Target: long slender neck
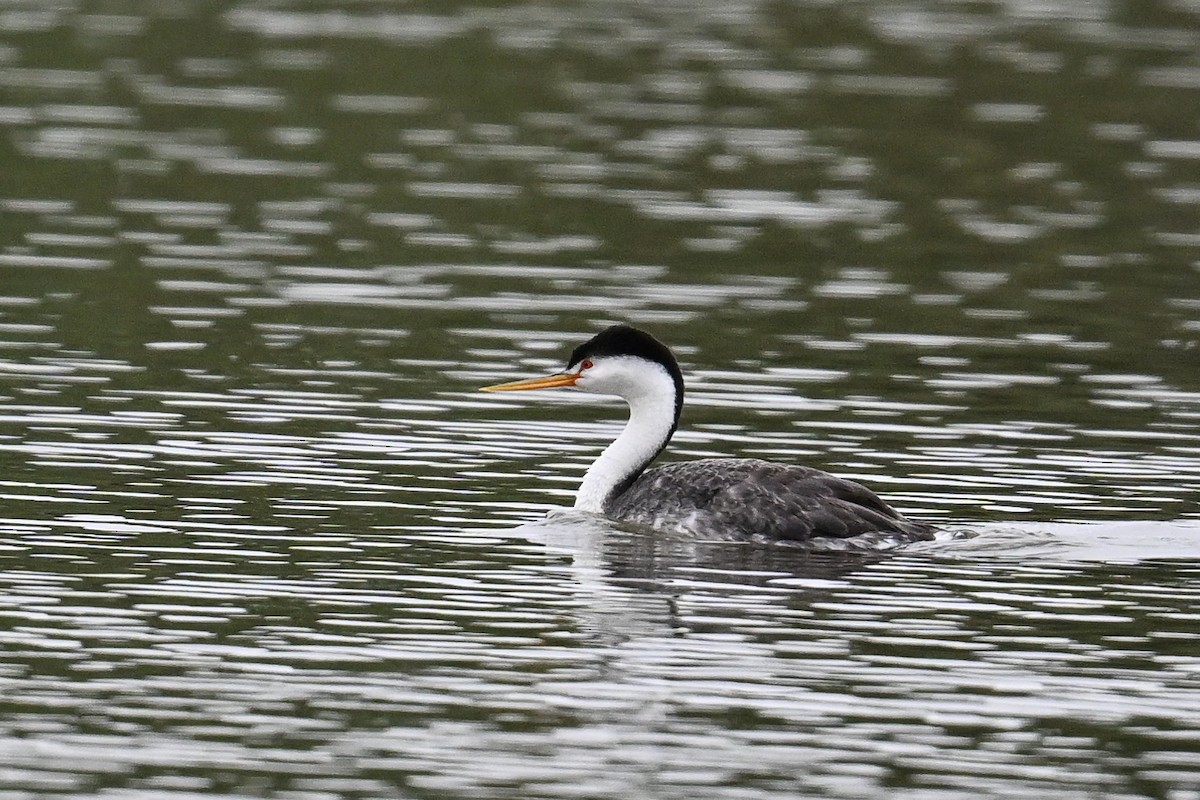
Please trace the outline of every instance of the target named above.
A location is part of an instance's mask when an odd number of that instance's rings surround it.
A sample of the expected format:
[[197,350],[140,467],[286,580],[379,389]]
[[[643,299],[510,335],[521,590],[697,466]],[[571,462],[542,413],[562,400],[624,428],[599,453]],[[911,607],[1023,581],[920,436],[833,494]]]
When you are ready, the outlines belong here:
[[610,500],[628,487],[666,446],[675,430],[681,404],[676,397],[676,387],[669,375],[663,370],[661,380],[656,380],[625,396],[630,408],[630,417],[622,432],[602,453],[587,471],[577,494],[574,508],[601,514]]

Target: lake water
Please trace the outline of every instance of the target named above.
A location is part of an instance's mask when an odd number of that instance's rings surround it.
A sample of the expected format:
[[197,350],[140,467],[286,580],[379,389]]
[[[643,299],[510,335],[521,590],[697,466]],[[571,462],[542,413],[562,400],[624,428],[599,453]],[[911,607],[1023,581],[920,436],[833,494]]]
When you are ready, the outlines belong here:
[[[1189,0],[996,2],[413,2],[15,2],[0,16],[0,799],[716,798],[1200,799],[1200,8]],[[567,394],[481,395],[478,386],[558,369],[573,346],[615,320],[646,327],[676,348],[689,384],[688,406],[668,459],[737,454],[800,462],[866,482],[909,514],[940,525],[938,540],[884,552],[837,552],[643,535],[565,510],[585,468],[622,423],[621,405]]]

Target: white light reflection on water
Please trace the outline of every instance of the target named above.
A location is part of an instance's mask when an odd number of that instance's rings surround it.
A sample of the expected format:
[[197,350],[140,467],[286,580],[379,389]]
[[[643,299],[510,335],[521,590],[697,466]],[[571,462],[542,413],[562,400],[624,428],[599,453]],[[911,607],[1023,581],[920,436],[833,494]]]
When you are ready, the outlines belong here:
[[[123,3],[117,13],[82,13],[71,4],[17,4],[0,15],[5,167],[0,180],[0,793],[25,798],[697,797],[1195,799],[1200,758],[1197,392],[1195,26],[1184,4],[1122,11],[1101,3],[584,3],[554,6],[263,8],[251,0],[218,14],[200,4]],[[639,535],[564,512],[580,474],[620,423],[621,408],[566,395],[516,400],[477,395],[477,386],[560,366],[573,344],[618,318],[651,327],[678,350],[689,380],[689,405],[669,458],[748,454],[811,464],[860,479],[947,532],[935,541],[883,553],[833,552]]]
[[[142,775],[165,763],[196,791],[214,791],[234,776],[256,773],[284,792],[329,785],[366,797],[396,789],[510,797],[598,796],[653,790],[662,797],[767,795],[781,791],[841,797],[877,796],[903,778],[907,797],[973,789],[1001,797],[1033,789],[1084,797],[1100,786],[1117,792],[1131,780],[1182,781],[1192,768],[1169,725],[1200,713],[1194,616],[1197,572],[1152,549],[1128,560],[1059,525],[1053,538],[1085,549],[1006,550],[985,532],[891,558],[640,537],[566,513],[514,530],[424,537],[367,529],[304,543],[280,531],[261,531],[242,555],[216,547],[206,560],[135,541],[163,531],[98,517],[77,522],[133,558],[95,574],[6,570],[0,611],[11,624],[3,638],[8,655],[0,680],[22,688],[6,730],[37,734],[38,748],[13,735],[3,739],[6,763],[35,785],[85,792],[116,779],[127,797],[151,796],[161,787]],[[1190,527],[1144,525],[1135,534],[1142,539]],[[712,713],[735,714],[738,723],[713,730]],[[55,768],[53,754],[70,751],[75,768]],[[1159,577],[1154,586],[1132,579],[1151,570]],[[73,717],[90,719],[88,733],[67,723]],[[1116,743],[1138,759],[1111,752]]]

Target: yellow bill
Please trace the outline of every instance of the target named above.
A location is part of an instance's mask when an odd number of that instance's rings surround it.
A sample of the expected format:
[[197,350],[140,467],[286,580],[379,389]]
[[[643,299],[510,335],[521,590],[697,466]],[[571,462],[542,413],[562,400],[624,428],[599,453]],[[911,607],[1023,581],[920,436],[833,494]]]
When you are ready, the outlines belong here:
[[480,391],[496,392],[501,391],[513,391],[530,390],[574,386],[579,377],[578,373],[561,373],[549,376],[523,380],[482,387]]

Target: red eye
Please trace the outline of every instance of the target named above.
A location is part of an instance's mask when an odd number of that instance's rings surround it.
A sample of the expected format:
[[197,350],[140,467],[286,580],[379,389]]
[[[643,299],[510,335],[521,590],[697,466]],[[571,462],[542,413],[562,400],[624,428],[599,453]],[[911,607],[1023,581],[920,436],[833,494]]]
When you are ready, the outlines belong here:
[[580,365],[581,370],[591,369],[594,366],[592,361],[589,359],[585,359]]

